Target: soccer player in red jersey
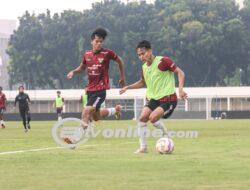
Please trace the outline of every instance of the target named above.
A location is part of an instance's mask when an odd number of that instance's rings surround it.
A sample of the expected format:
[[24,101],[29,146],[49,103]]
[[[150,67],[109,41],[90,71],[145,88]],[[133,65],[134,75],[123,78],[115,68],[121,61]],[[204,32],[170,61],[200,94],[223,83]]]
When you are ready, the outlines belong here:
[[122,106],[118,105],[114,108],[104,108],[100,109],[101,105],[105,100],[106,96],[106,90],[110,89],[109,80],[109,64],[111,60],[115,61],[118,64],[119,68],[120,77],[119,84],[122,88],[125,84],[124,63],[118,55],[114,51],[107,49],[103,47],[105,38],[106,38],[107,34],[106,30],[102,28],[98,28],[93,32],[91,36],[91,40],[92,50],[86,51],[82,58],[81,64],[75,69],[71,71],[67,74],[67,78],[70,79],[77,73],[80,73],[86,69],[88,76],[87,94],[88,98],[87,104],[82,113],[83,123],[83,128],[86,129],[89,125],[92,118],[96,121],[102,118],[113,115],[119,117],[121,111],[121,107]]
[[0,124],[2,129],[6,127],[5,126],[3,118],[4,112],[6,109],[6,104],[7,100],[5,95],[2,91],[2,87],[0,87]]

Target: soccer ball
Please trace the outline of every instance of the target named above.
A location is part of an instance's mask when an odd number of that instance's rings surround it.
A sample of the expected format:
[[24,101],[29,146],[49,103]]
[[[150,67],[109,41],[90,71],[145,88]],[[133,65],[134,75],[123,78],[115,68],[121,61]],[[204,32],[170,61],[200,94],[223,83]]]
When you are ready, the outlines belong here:
[[174,150],[174,143],[172,139],[165,137],[161,138],[156,142],[156,152],[162,154],[169,154],[173,152]]

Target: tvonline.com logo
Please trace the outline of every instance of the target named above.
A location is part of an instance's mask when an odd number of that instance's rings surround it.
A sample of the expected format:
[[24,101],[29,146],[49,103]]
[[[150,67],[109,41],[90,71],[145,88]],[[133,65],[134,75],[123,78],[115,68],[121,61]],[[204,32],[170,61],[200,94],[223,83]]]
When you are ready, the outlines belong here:
[[[139,138],[138,130],[137,126],[118,127],[106,128],[95,128],[92,122],[89,126],[85,131],[82,127],[82,121],[77,118],[65,118],[55,124],[52,128],[52,136],[56,143],[63,147],[70,148],[74,148],[83,144],[87,143],[89,139],[94,138],[100,137],[105,138]],[[166,128],[167,134],[163,134],[162,130],[155,128],[152,129],[148,127],[146,131],[146,137],[159,138],[166,136],[169,138],[198,138],[198,131],[168,131]]]

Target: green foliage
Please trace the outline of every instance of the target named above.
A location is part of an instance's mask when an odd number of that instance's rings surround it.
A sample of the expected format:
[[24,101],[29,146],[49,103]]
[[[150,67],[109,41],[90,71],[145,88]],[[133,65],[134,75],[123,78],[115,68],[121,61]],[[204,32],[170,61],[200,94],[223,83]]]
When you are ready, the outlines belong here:
[[[242,74],[241,85],[250,85],[249,71],[250,49],[250,16],[249,0],[246,0],[244,8],[240,10],[233,0],[156,0],[154,5],[136,2],[125,4],[115,0],[107,0],[100,3],[94,3],[92,9],[81,12],[73,11],[65,11],[60,14],[51,15],[49,10],[43,14],[36,15],[26,12],[20,19],[20,25],[11,38],[8,51],[11,59],[9,69],[12,84],[23,82],[30,88],[82,88],[86,82],[86,78],[80,75],[71,81],[66,80],[66,73],[80,63],[82,54],[85,50],[90,49],[90,34],[96,27],[105,27],[109,33],[106,43],[107,47],[117,52],[125,62],[127,82],[130,83],[138,80],[140,76],[141,64],[136,55],[135,48],[138,42],[143,39],[151,40],[155,54],[169,56],[186,72],[186,86],[201,86],[228,85],[227,80],[235,75],[236,68],[242,68]],[[116,65],[111,62],[110,71],[110,76],[116,84],[119,77]]]

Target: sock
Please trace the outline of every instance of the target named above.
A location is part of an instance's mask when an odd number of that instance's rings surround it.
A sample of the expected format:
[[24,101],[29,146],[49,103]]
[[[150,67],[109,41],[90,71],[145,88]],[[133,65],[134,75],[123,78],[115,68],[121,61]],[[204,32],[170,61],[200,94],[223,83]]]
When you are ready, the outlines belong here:
[[58,118],[58,121],[61,121],[62,119],[62,117],[60,115]]
[[94,122],[92,121],[91,122],[90,120],[89,125],[92,129],[94,126]]
[[114,108],[107,108],[107,109],[109,112],[108,117],[109,117],[115,114],[116,113],[116,109]]
[[1,125],[4,124],[3,120],[0,120],[0,123]]
[[80,126],[79,131],[81,137],[83,136],[87,137],[91,137],[92,133],[92,128],[93,130],[94,125],[92,121],[90,121],[87,123],[83,121],[82,122]]
[[147,123],[143,122],[139,122],[138,125],[138,131],[140,146],[141,149],[143,149],[147,147],[146,139],[147,127]]
[[154,123],[153,124],[154,128],[155,126],[156,128],[161,130],[163,134],[163,136],[167,136],[167,129],[163,123],[164,122],[162,122],[159,120]]
[[84,129],[83,130],[87,129],[90,123],[91,122],[85,123],[87,122],[82,121],[80,126],[82,126],[80,127]]

